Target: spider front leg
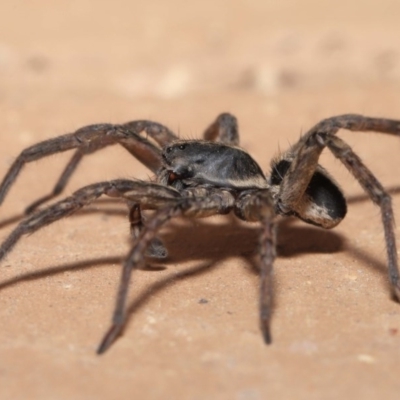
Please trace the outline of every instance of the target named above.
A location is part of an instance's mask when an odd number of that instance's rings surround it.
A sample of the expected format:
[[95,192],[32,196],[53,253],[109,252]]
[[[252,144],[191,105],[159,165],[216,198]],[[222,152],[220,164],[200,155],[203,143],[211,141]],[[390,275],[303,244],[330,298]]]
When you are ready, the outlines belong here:
[[[338,224],[345,215],[346,211],[343,195],[335,184],[318,164],[319,156],[326,146],[346,167],[363,188],[373,202],[380,207],[384,231],[388,262],[389,279],[398,300],[400,301],[400,276],[399,272],[394,227],[394,216],[390,196],[376,178],[349,146],[340,138],[335,135],[339,129],[346,129],[354,131],[372,131],[400,135],[400,121],[394,120],[373,118],[350,114],[327,119],[321,122],[314,127],[295,145],[284,155],[280,163],[286,162],[286,167],[281,172],[281,178],[276,196],[277,211],[282,214],[293,214],[306,221],[326,228],[330,228]],[[279,163],[272,168],[280,168]]]
[[37,200],[26,209],[26,213],[30,213],[43,203],[53,198],[62,192],[84,156],[91,154],[110,145],[120,144],[155,174],[161,166],[161,149],[139,134],[143,131],[160,146],[177,139],[176,135],[163,125],[150,121],[140,120],[126,123],[121,125],[101,124],[86,126],[72,133],[64,135],[41,142],[26,149],[20,154],[9,169],[0,186],[0,204],[2,203],[9,189],[26,163],[38,160],[47,156],[73,149],[77,149],[64,170],[51,193]]
[[48,194],[43,196],[36,200],[28,206],[25,210],[25,214],[30,214],[40,206],[45,203],[61,194],[63,190],[64,190],[72,175],[75,171],[80,163],[83,157],[86,155],[94,152],[105,146],[98,146],[97,148],[89,149],[78,149],[74,154],[68,163],[54,187],[52,191]]
[[260,318],[260,327],[263,334],[264,342],[269,345],[272,341],[270,329],[270,323],[272,310],[273,294],[272,276],[273,270],[273,265],[276,255],[276,237],[274,204],[270,191],[267,189],[246,192],[242,193],[235,205],[235,214],[240,218],[246,221],[255,222],[261,222],[262,228],[260,239],[260,298],[259,302]]
[[125,261],[117,294],[116,304],[112,319],[112,323],[102,340],[96,353],[100,354],[104,353],[121,333],[125,323],[126,317],[126,302],[132,271],[145,263],[145,252],[156,236],[160,228],[171,218],[180,216],[187,217],[206,217],[218,214],[225,214],[230,211],[234,203],[234,198],[228,191],[198,188],[200,189],[189,190],[185,193],[183,198],[173,200],[172,204],[169,205],[159,211],[143,226],[138,239],[133,246]]
[[42,210],[37,211],[21,222],[0,246],[0,261],[7,255],[24,234],[31,234],[43,227],[72,214],[91,203],[102,195],[121,198],[130,201],[140,202],[145,208],[157,208],[168,204],[181,196],[176,190],[148,182],[139,181],[121,180],[113,180],[115,181],[101,182],[87,186],[77,191],[71,196],[52,205]]

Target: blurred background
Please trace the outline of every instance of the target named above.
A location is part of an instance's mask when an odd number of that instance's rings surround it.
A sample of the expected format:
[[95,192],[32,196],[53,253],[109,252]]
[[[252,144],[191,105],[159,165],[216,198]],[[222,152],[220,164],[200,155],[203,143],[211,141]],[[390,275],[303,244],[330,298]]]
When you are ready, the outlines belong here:
[[[208,123],[216,114],[225,110],[237,113],[244,127],[256,135],[261,126],[265,127],[262,134],[269,137],[271,129],[278,129],[289,123],[286,138],[290,140],[317,120],[329,115],[346,112],[364,112],[386,115],[392,113],[381,102],[371,101],[371,95],[378,91],[392,104],[400,83],[399,34],[398,22],[399,4],[396,0],[334,1],[257,0],[203,1],[186,2],[182,0],[160,1],[75,1],[17,0],[1,2],[0,11],[0,106],[7,126],[15,133],[20,132],[26,143],[89,123],[144,118],[158,119],[187,135],[197,135],[202,128],[193,125],[193,118],[197,117],[201,127]],[[20,114],[22,110],[33,113],[46,123],[35,129],[34,120],[25,125]],[[303,107],[306,97],[311,99],[312,107]],[[288,121],[288,116],[293,117],[293,126]],[[49,104],[57,104],[50,112]],[[297,118],[293,110],[299,110]]]
[[2,93],[18,84],[24,90],[42,90],[47,86],[63,95],[84,89],[126,98],[151,97],[170,99],[191,95],[237,91],[254,92],[266,96],[274,96],[282,91],[338,85],[345,87],[359,86],[383,81],[398,84],[400,77],[398,31],[398,2],[394,0],[339,1],[309,0],[298,2],[291,0],[242,1],[238,0],[190,2],[175,0],[166,2],[160,1],[74,1],[2,1],[0,58]]
[[[136,309],[124,334],[103,358],[94,356],[95,347],[108,322],[119,277],[119,262],[93,261],[111,255],[123,256],[128,249],[126,220],[91,214],[60,223],[22,242],[8,260],[0,293],[0,391],[2,398],[73,399],[131,398],[218,399],[257,400],[269,397],[283,399],[374,399],[384,395],[386,400],[398,399],[400,307],[390,299],[379,211],[369,201],[350,205],[349,217],[332,233],[319,233],[294,223],[295,230],[282,229],[276,272],[276,308],[273,321],[275,344],[266,351],[258,331],[257,300],[258,276],[250,271],[248,256],[257,246],[257,236],[253,228],[244,231],[227,224],[213,235],[210,226],[178,237],[189,242],[184,245],[172,236],[177,256],[165,271],[138,273],[136,284],[143,289],[153,282],[199,261],[204,253],[217,259],[218,268],[164,288]],[[270,159],[322,118],[348,112],[400,118],[400,2],[396,0],[206,0],[202,1],[122,0],[2,0],[0,6],[0,169],[1,177],[22,149],[34,143],[97,122],[122,122],[135,119],[152,119],[165,124],[185,138],[200,137],[202,131],[220,112],[229,111],[238,116],[242,144],[268,173]],[[64,154],[28,165],[1,207],[1,220],[22,212],[25,206],[51,189],[70,155]],[[87,158],[68,186],[65,194],[94,181],[125,177],[148,178],[149,172],[117,146]],[[379,135],[343,133],[343,137],[353,146],[387,188],[398,185],[398,141]],[[349,195],[363,195],[359,186],[329,153],[322,158]],[[31,272],[85,259],[96,269],[68,268],[31,278]],[[198,298],[208,298],[208,306],[198,306]],[[2,225],[2,238],[10,227]],[[397,197],[393,201],[399,218]],[[17,278],[18,284],[3,283]]]

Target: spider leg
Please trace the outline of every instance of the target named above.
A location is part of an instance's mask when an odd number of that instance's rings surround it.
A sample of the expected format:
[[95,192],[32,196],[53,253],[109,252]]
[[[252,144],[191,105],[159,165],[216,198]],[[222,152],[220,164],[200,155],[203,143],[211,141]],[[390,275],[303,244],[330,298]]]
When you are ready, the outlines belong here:
[[[134,203],[128,202],[130,227],[131,235],[134,240],[138,239],[143,228],[144,227],[143,218],[141,207],[139,203]],[[150,243],[147,249],[146,253],[149,257],[160,258],[165,258],[168,256],[168,252],[163,243],[158,237],[154,237]]]
[[337,117],[330,118],[321,122],[314,127],[289,151],[293,158],[291,164],[282,181],[277,201],[278,212],[285,214],[296,208],[310,182],[312,176],[317,168],[318,159],[322,151],[326,146],[340,160],[359,183],[374,203],[380,207],[385,237],[388,265],[389,278],[397,298],[400,302],[400,276],[398,264],[394,226],[394,215],[391,202],[391,198],[377,179],[350,147],[342,139],[335,135],[339,129],[346,129],[354,131],[367,131],[374,130],[379,132],[400,135],[400,121],[372,118],[355,115],[344,115]]
[[293,209],[301,197],[315,172],[319,157],[325,145],[318,143],[318,139],[321,135],[334,136],[340,129],[344,129],[354,131],[372,131],[396,135],[400,137],[400,121],[395,120],[365,117],[361,115],[351,114],[347,114],[326,119],[318,123],[305,134],[287,153],[287,158],[291,159],[291,165],[280,186],[280,205],[288,209]]
[[217,118],[205,131],[203,135],[204,139],[207,140],[221,142],[230,145],[239,145],[239,135],[237,119],[232,114],[226,113],[221,113]]
[[80,149],[78,149],[68,163],[54,187],[52,192],[38,199],[29,205],[25,210],[26,215],[30,214],[41,205],[58,196],[65,188],[70,178],[75,171],[78,166],[84,155],[89,154],[89,151],[83,151]]
[[234,199],[230,193],[226,191],[202,190],[202,193],[197,192],[197,195],[201,194],[201,197],[196,196],[196,192],[192,192],[192,197],[186,197],[173,200],[173,204],[166,207],[157,212],[146,224],[143,228],[138,239],[133,246],[126,259],[123,268],[117,295],[115,308],[113,313],[111,326],[107,331],[98,348],[97,353],[100,354],[104,353],[121,333],[126,320],[126,302],[132,271],[142,265],[145,261],[144,255],[147,248],[156,235],[160,228],[169,220],[174,217],[180,216],[189,217],[206,217],[217,214],[225,214],[230,210],[234,203]]
[[23,220],[11,233],[2,244],[0,247],[0,261],[7,255],[24,234],[31,234],[43,227],[72,214],[91,203],[102,195],[121,198],[130,201],[140,202],[143,207],[150,209],[166,205],[180,196],[179,192],[172,189],[148,182],[125,180],[115,180],[111,181],[98,183],[87,186],[77,191],[72,195],[42,210],[37,211]]
[[30,213],[40,205],[61,193],[84,156],[95,152],[107,146],[119,143],[136,158],[155,173],[161,167],[161,149],[139,134],[143,131],[160,146],[177,138],[169,129],[160,124],[149,121],[140,120],[128,122],[121,125],[101,124],[86,126],[72,133],[64,135],[41,142],[26,149],[20,154],[9,169],[0,186],[0,204],[2,203],[9,189],[16,179],[22,168],[28,163],[50,155],[73,149],[77,150],[66,167],[51,193],[34,202],[26,209],[26,213]]
[[389,278],[398,301],[400,301],[400,278],[396,245],[396,239],[394,229],[395,220],[392,205],[391,197],[386,191],[379,181],[375,177],[363,164],[361,160],[341,138],[337,137],[328,137],[326,141],[326,145],[332,152],[346,167],[353,175],[364,189],[374,203],[380,207],[385,239],[388,262],[388,268]]
[[270,323],[272,310],[273,294],[272,273],[273,275],[273,265],[276,255],[276,237],[274,204],[271,194],[268,190],[258,190],[244,193],[240,196],[235,206],[235,214],[240,218],[247,221],[256,222],[261,222],[262,228],[260,239],[260,298],[259,302],[260,318],[260,326],[266,345],[271,343]]
[[160,145],[162,147],[174,141],[179,139],[176,134],[163,125],[158,123],[146,120],[135,120],[123,124],[122,127],[128,131],[133,132],[137,134],[144,132]]

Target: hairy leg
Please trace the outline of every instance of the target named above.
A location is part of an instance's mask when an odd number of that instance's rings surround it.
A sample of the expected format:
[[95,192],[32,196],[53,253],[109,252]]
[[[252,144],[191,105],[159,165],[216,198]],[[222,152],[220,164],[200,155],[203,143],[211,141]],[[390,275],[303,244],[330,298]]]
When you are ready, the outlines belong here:
[[132,270],[141,266],[145,261],[144,257],[146,250],[154,238],[161,227],[169,220],[174,217],[180,216],[189,217],[205,217],[217,214],[224,214],[232,208],[234,200],[230,193],[225,191],[209,190],[204,189],[196,190],[189,192],[184,198],[174,200],[176,204],[172,204],[156,212],[156,213],[141,230],[139,238],[134,244],[125,261],[117,294],[116,304],[113,315],[111,325],[100,344],[97,353],[101,354],[105,352],[120,334],[125,323],[126,317],[126,301],[131,278]]
[[322,144],[318,144],[318,139],[321,135],[334,136],[340,129],[344,129],[354,131],[372,131],[396,135],[400,137],[400,121],[387,119],[373,118],[352,114],[347,114],[326,119],[317,124],[312,128],[293,146],[284,154],[282,158],[289,160],[291,164],[282,181],[280,188],[279,199],[282,207],[289,210],[294,208],[305,191],[317,167],[318,163],[319,157],[325,146]]
[[394,216],[390,196],[377,179],[350,147],[342,139],[335,135],[339,129],[346,129],[354,131],[374,131],[396,135],[400,136],[400,121],[365,117],[351,114],[326,119],[315,126],[290,149],[287,156],[291,160],[291,164],[282,180],[277,200],[278,209],[282,214],[289,213],[294,210],[305,192],[313,175],[318,167],[318,159],[324,148],[328,147],[331,151],[346,167],[363,188],[373,202],[380,207],[385,236],[388,261],[389,278],[396,296],[400,302],[400,276],[398,264],[394,226]]
[[260,327],[266,344],[271,344],[271,329],[270,331],[272,309],[273,291],[272,278],[273,266],[276,254],[275,225],[275,215],[273,199],[270,192],[267,188],[266,190],[250,190],[241,194],[236,202],[234,211],[237,216],[245,221],[256,222],[261,222],[260,249]]
[[31,204],[26,211],[31,212],[43,203],[53,198],[63,191],[73,173],[84,156],[114,144],[120,144],[155,174],[161,165],[161,149],[139,134],[143,131],[160,146],[178,138],[168,129],[159,123],[139,120],[141,121],[132,121],[122,125],[102,124],[91,125],[82,128],[73,133],[64,135],[41,142],[26,149],[20,154],[9,169],[0,186],[0,204],[2,203],[9,189],[16,179],[22,168],[28,163],[50,155],[73,149],[77,149],[55,186],[51,194],[45,196]]
[[205,131],[203,135],[204,139],[214,141],[221,142],[230,145],[239,145],[239,135],[237,119],[232,114],[226,113],[221,113],[217,118]]
[[271,344],[270,322],[272,313],[273,293],[272,277],[273,269],[273,265],[276,255],[276,241],[274,204],[269,190],[258,190],[244,193],[240,196],[235,206],[235,214],[240,218],[247,221],[255,222],[260,221],[262,228],[260,238],[260,299],[259,303],[260,321],[260,327],[266,344]]
[[[131,235],[134,240],[138,239],[143,228],[145,223],[140,204],[138,203],[128,203],[129,213],[129,218]],[[162,241],[158,237],[154,237],[150,243],[146,251],[146,255],[150,257],[158,258],[159,259],[168,257],[168,252]]]
[[72,214],[91,203],[102,195],[124,199],[128,201],[140,202],[146,208],[158,208],[169,204],[179,198],[181,194],[173,189],[161,186],[157,184],[139,181],[121,180],[113,180],[115,181],[101,182],[87,186],[77,191],[72,195],[42,210],[37,211],[23,220],[0,246],[0,260],[6,256],[20,239],[24,235],[33,233],[43,227]]
[[65,188],[72,175],[75,171],[84,156],[91,153],[93,151],[78,149],[74,154],[68,163],[54,187],[51,193],[47,194],[36,200],[28,206],[25,210],[25,215],[31,214],[35,210],[41,205],[60,195]]

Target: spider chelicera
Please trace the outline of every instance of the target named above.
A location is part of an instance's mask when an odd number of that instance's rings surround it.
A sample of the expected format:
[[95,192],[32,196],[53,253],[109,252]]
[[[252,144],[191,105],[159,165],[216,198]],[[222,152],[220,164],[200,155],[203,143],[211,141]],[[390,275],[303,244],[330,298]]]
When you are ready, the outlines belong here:
[[[236,117],[224,112],[205,130],[203,140],[181,140],[165,126],[154,122],[142,120],[129,122],[121,125],[105,124],[90,125],[71,133],[41,142],[22,151],[8,171],[0,187],[0,204],[26,163],[60,152],[75,149],[74,154],[64,170],[52,193],[37,200],[26,210],[27,216],[0,246],[0,260],[10,251],[23,235],[32,233],[49,224],[74,213],[103,195],[122,199],[128,204],[130,228],[134,241],[124,263],[111,325],[96,352],[100,354],[107,350],[122,330],[126,317],[126,300],[132,271],[146,263],[146,256],[164,258],[168,252],[156,234],[169,219],[176,217],[202,217],[233,212],[239,219],[260,223],[260,325],[264,340],[268,345],[271,341],[270,325],[272,286],[272,269],[275,256],[275,220],[278,215],[295,216],[308,223],[328,229],[336,226],[345,216],[347,210],[345,198],[337,184],[317,162],[325,146],[343,163],[360,184],[373,202],[380,207],[387,251],[389,279],[396,297],[400,301],[400,282],[394,228],[394,217],[390,197],[379,182],[349,146],[336,134],[339,129],[355,131],[374,131],[396,135],[400,135],[400,121],[349,114],[324,119],[312,128],[295,144],[277,158],[272,160],[270,176],[266,176],[253,158],[238,146],[239,136]],[[83,157],[113,144],[120,144],[155,174],[155,178],[150,181],[120,179],[97,183],[83,187],[65,199],[37,211],[37,207],[61,193]],[[153,214],[144,221],[141,213],[145,210],[154,210]]]

